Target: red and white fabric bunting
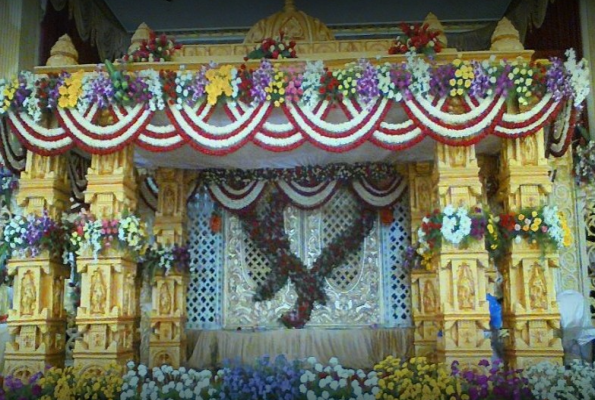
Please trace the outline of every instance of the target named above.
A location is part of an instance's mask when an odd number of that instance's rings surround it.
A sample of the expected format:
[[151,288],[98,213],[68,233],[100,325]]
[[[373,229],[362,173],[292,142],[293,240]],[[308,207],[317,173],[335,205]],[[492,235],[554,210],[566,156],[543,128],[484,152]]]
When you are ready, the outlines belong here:
[[23,112],[8,112],[9,126],[17,135],[25,147],[35,152],[46,155],[62,153],[75,145],[94,154],[104,154],[116,151],[131,143],[153,152],[167,152],[188,144],[203,154],[222,155],[234,152],[251,142],[269,151],[280,152],[290,151],[307,142],[318,148],[331,152],[345,152],[370,142],[383,149],[398,150],[413,146],[428,136],[442,143],[453,145],[472,145],[491,134],[506,138],[529,135],[553,122],[567,102],[556,102],[549,93],[529,110],[518,114],[507,114],[505,98],[501,97],[482,99],[467,98],[463,103],[464,114],[445,113],[446,101],[416,96],[397,103],[383,98],[368,107],[348,99],[334,107],[325,100],[313,109],[304,108],[295,103],[287,103],[276,110],[269,101],[252,107],[241,103],[212,106],[205,103],[179,108],[172,104],[165,109],[166,121],[141,104],[127,109],[112,109],[113,125],[105,126],[95,123],[98,110],[94,106],[85,112],[61,108],[56,112],[58,127],[48,128],[34,121]]

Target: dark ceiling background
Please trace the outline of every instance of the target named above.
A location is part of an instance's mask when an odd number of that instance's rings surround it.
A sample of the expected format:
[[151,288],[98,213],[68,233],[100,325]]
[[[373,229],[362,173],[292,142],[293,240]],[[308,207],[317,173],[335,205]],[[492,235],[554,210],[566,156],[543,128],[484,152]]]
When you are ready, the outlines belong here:
[[[254,1],[238,0],[125,0],[104,0],[127,31],[134,32],[141,22],[145,22],[153,29],[159,31],[206,29],[245,28],[251,26],[259,20],[281,10],[284,4],[284,0],[258,0]],[[297,8],[319,19],[328,25],[364,25],[394,23],[405,21],[421,21],[430,12],[436,14],[441,21],[484,22],[501,20],[511,0],[367,0],[296,0],[295,4]]]

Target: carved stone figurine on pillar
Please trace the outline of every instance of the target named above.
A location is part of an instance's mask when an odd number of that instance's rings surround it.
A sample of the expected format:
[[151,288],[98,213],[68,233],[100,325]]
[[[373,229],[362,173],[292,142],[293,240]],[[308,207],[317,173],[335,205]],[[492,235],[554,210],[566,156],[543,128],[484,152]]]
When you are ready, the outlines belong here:
[[[442,336],[438,338],[438,360],[449,364],[456,359],[463,365],[476,364],[482,359],[488,359],[492,356],[491,344],[484,334],[489,330],[489,307],[486,299],[488,255],[483,242],[473,243],[464,249],[443,241],[440,253],[433,258],[432,262],[438,276],[438,303],[442,306],[438,316],[439,328],[442,332]],[[433,174],[434,187],[438,204],[442,209],[448,205],[470,208],[481,205],[482,188],[479,176],[479,170],[474,147],[453,147],[437,143],[436,157]]]
[[[424,356],[434,362],[436,355],[438,327],[436,319],[440,307],[438,302],[437,287],[437,275],[435,270],[421,269],[415,269],[411,271],[412,291],[412,305],[413,321],[415,329],[414,336],[415,356]],[[411,216],[412,242],[417,242],[417,230],[420,226],[424,217],[431,212],[434,204],[432,193],[431,164],[427,163],[416,163],[409,165],[408,169]]]
[[[134,359],[134,333],[137,310],[137,263],[127,251],[111,249],[106,249],[96,258],[91,254],[84,254],[78,258],[77,267],[81,277],[81,301],[76,320],[83,339],[76,343],[73,356],[76,364],[84,369],[100,370],[113,363],[122,364]],[[136,208],[136,187],[132,147],[127,147],[120,151],[106,155],[94,155],[87,176],[88,184],[84,199],[90,206],[90,210],[98,219],[119,217],[125,209],[132,213]]]
[[[166,276],[160,270],[156,273],[152,286],[152,303],[150,349],[150,367],[160,366],[165,363],[178,369],[186,360],[186,335],[185,331],[186,311],[186,292],[189,281],[188,271],[180,270],[175,264]],[[186,215],[186,186],[184,170],[164,169],[158,169],[156,173],[156,181],[159,189],[158,204],[154,226],[155,239],[158,244],[165,246],[177,245],[181,246],[185,245],[186,235],[185,223]]]
[[[44,371],[47,365],[63,367],[65,354],[66,314],[63,304],[64,294],[64,281],[70,274],[70,269],[62,263],[62,258],[44,251],[36,257],[29,257],[25,259],[13,258],[7,264],[8,273],[14,277],[14,290],[13,309],[9,311],[8,327],[15,339],[6,345],[4,375],[12,375],[24,379],[37,372]],[[51,218],[58,220],[69,205],[70,189],[68,178],[66,156],[45,157],[28,152],[26,167],[20,178],[20,188],[17,201],[26,214],[35,214],[39,216],[46,210]],[[78,55],[68,36],[64,34],[52,49],[48,65],[76,64]],[[48,118],[47,124],[55,123]]]
[[[555,282],[555,270],[559,265],[558,252],[548,252],[544,255],[542,249],[525,241],[513,243],[509,253],[500,265],[501,272],[504,278],[503,324],[509,331],[509,336],[505,344],[505,358],[512,368],[523,368],[542,361],[562,362],[563,354],[560,336],[560,316],[556,301]],[[501,158],[501,183],[502,195],[506,212],[517,212],[523,208],[534,207],[546,204],[552,185],[549,178],[549,166],[545,154],[543,129],[537,134],[520,139],[512,139],[504,142]]]

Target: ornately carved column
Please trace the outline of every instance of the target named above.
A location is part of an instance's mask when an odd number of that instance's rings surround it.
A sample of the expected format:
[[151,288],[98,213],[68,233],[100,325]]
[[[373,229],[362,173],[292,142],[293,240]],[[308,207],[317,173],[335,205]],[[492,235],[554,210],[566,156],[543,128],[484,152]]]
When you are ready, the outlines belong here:
[[[186,293],[189,281],[188,271],[178,270],[175,264],[166,276],[158,272],[153,280],[151,326],[152,332],[150,342],[150,367],[166,364],[178,368],[186,361],[186,335],[185,331],[186,311]],[[180,170],[160,168],[156,173],[156,181],[159,189],[158,206],[155,218],[154,229],[156,242],[164,246],[185,245],[186,235],[185,223],[186,217],[186,187],[184,170]]]
[[[82,340],[76,343],[73,356],[76,365],[86,369],[102,369],[111,363],[123,364],[134,358],[134,328],[137,315],[137,290],[136,285],[137,263],[127,252],[108,248],[95,259],[91,253],[78,257],[77,268],[81,276],[81,302],[76,319],[79,330],[82,334]],[[133,146],[115,153],[106,155],[94,155],[87,176],[88,184],[84,200],[90,205],[90,211],[99,219],[120,217],[124,209],[134,213],[136,206],[136,185],[134,173]]]
[[[489,330],[489,310],[486,298],[486,270],[488,266],[488,255],[483,242],[472,243],[468,248],[462,249],[443,241],[440,253],[433,258],[432,262],[438,277],[438,303],[441,308],[438,315],[438,322],[442,335],[438,339],[438,359],[449,364],[456,359],[462,364],[475,363],[482,359],[489,359],[492,353],[490,341],[485,336],[483,332]],[[474,147],[453,147],[437,143],[433,176],[434,188],[438,204],[442,210],[448,205],[470,208],[476,206],[481,206],[482,187],[479,175],[479,170]]]
[[[505,352],[508,363],[515,368],[521,368],[545,360],[562,362],[563,353],[558,331],[560,327],[560,316],[557,306],[554,279],[554,270],[559,266],[558,253],[549,252],[544,255],[541,249],[523,240],[519,243],[512,243],[511,250],[501,264],[500,269],[504,279],[504,298],[503,317],[504,327],[509,329],[510,336],[506,344]],[[517,212],[524,208],[545,205],[552,188],[549,176],[549,168],[544,149],[544,133],[541,129],[537,134],[521,139],[504,140],[501,156],[501,167],[500,184],[506,211]]]
[[[415,329],[414,336],[415,355],[427,357],[434,360],[436,355],[437,333],[438,333],[437,316],[439,308],[437,290],[438,286],[436,270],[415,269],[411,271],[412,291],[412,301],[413,321]],[[434,205],[432,186],[432,167],[430,163],[417,163],[408,165],[409,190],[411,213],[412,242],[417,242],[417,231],[424,217],[431,212]]]
[[[63,367],[65,354],[66,313],[63,306],[64,290],[64,281],[70,274],[70,269],[63,264],[60,256],[44,251],[36,257],[18,258],[14,257],[8,263],[8,273],[14,276],[14,291],[13,308],[9,313],[8,326],[15,339],[6,345],[4,375],[12,375],[23,378],[44,370],[47,365]],[[60,220],[62,212],[68,208],[70,193],[67,170],[67,160],[65,156],[44,157],[29,152],[27,156],[26,169],[20,176],[20,189],[17,199],[25,214],[42,215],[45,209],[54,220]]]

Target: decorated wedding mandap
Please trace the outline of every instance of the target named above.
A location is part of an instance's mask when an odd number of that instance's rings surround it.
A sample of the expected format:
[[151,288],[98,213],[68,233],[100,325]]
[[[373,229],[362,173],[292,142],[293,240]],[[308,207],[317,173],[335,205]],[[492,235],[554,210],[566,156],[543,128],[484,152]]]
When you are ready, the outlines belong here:
[[0,82],[1,148],[6,215],[2,247],[7,279],[14,287],[3,375],[27,380],[47,367],[72,366],[95,373],[132,361],[154,367],[218,368],[231,358],[247,364],[264,355],[323,360],[337,358],[348,368],[368,370],[385,358],[425,357],[428,361],[471,366],[501,356],[509,368],[528,368],[542,361],[561,364],[564,356],[557,291],[582,270],[563,256],[577,249],[580,236],[569,147],[589,88],[588,66],[569,50],[566,59],[534,60],[509,20],[500,21],[485,51],[462,52],[449,48],[440,20],[430,14],[423,25],[404,25],[402,39],[336,39],[322,22],[298,11],[290,0],[284,10],[253,25],[242,44],[179,45],[142,24],[134,35],[127,57],[99,65],[78,65],[76,49],[67,35],[56,43],[47,64]]

